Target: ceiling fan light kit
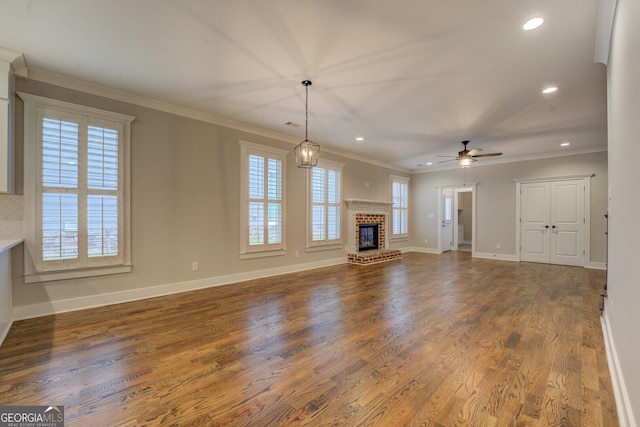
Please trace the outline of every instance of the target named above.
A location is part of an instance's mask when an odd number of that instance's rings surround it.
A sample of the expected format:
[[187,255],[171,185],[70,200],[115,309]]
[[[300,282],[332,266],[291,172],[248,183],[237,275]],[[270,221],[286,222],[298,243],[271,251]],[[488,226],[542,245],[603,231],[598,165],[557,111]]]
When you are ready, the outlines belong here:
[[461,141],[464,147],[462,151],[458,152],[458,156],[437,156],[440,157],[455,157],[449,160],[445,160],[438,163],[442,163],[451,161],[456,160],[460,166],[464,168],[468,168],[477,158],[488,157],[493,157],[502,155],[502,153],[493,153],[479,154],[483,149],[476,148],[469,150],[467,149],[467,145],[470,141]]
[[459,164],[459,165],[465,168],[469,167],[472,163],[476,161],[473,157],[469,156],[465,156],[457,160]]
[[314,142],[308,140],[308,87],[313,83],[309,80],[305,80],[301,82],[305,89],[306,94],[305,103],[305,140],[303,141],[294,148],[294,152],[297,166],[299,168],[312,168],[317,166],[320,148],[320,145]]

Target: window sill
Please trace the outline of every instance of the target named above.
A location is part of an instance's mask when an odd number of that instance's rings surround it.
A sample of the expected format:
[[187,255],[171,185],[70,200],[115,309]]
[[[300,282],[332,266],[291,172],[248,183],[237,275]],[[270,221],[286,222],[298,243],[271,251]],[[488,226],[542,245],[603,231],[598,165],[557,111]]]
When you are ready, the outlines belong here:
[[28,273],[24,273],[24,283],[36,283],[72,279],[90,277],[109,275],[115,274],[128,273],[132,271],[132,265],[118,265],[120,266],[102,267],[88,269],[66,270],[61,270],[44,272]]
[[389,242],[395,242],[408,241],[409,239],[408,235],[399,235],[401,236],[389,237]]
[[286,254],[286,250],[272,250],[272,251],[250,252],[241,253],[240,255],[240,259],[249,259],[269,257],[276,256],[282,256]]

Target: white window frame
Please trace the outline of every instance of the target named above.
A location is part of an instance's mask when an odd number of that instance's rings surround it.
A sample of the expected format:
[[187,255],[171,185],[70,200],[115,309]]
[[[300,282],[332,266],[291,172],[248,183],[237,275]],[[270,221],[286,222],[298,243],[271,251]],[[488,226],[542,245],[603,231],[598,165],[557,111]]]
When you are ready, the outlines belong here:
[[[343,189],[344,185],[343,163],[323,159],[319,159],[316,168],[308,169],[307,174],[307,234],[306,251],[310,252],[326,250],[341,249],[343,246],[343,239],[344,231],[343,222],[344,210],[343,206],[344,198],[344,193]],[[313,204],[313,170],[318,168],[334,171],[340,173],[340,199],[338,203],[332,204],[326,202],[322,204],[326,207],[331,206],[337,206],[340,210],[339,219],[340,235],[338,239],[313,240],[313,223],[312,218]]]
[[[396,183],[406,186],[406,207],[398,207],[394,204],[391,207],[389,234],[389,241],[406,241],[409,237],[409,187],[410,179],[402,176],[390,175],[389,186],[389,198],[391,202],[394,203],[394,185]],[[406,224],[406,233],[394,234],[394,225],[393,220],[395,211],[405,211],[407,220]]]
[[[25,283],[29,283],[97,276],[130,272],[132,268],[130,240],[130,126],[136,117],[24,93],[18,93],[24,104],[24,191],[25,271],[24,275]],[[119,250],[118,256],[93,258],[86,255],[88,233],[83,227],[86,223],[86,209],[81,208],[86,205],[81,201],[90,194],[81,188],[77,190],[80,204],[79,219],[79,255],[77,260],[69,261],[43,261],[42,228],[42,217],[39,211],[43,192],[40,161],[41,150],[39,112],[53,109],[62,116],[74,116],[80,125],[80,143],[86,143],[86,128],[89,124],[110,122],[118,128],[119,154],[119,181],[118,190],[113,194],[118,196],[118,242]],[[81,163],[79,171],[79,182],[87,182],[86,169]],[[80,150],[87,150],[84,145]]]
[[[240,213],[240,258],[245,259],[274,256],[286,255],[286,191],[285,187],[286,181],[286,157],[289,151],[241,140],[240,139],[241,157],[241,180],[240,198],[241,202]],[[281,161],[282,167],[281,200],[281,215],[282,227],[281,242],[277,244],[249,245],[249,156],[253,154],[262,156],[268,159],[275,159]]]

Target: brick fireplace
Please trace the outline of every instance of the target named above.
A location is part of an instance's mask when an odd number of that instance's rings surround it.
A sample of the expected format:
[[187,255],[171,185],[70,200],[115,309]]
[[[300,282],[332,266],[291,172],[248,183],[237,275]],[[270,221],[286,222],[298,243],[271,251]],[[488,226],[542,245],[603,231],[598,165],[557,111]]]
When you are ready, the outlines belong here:
[[[386,202],[352,199],[345,200],[347,207],[347,216],[348,220],[347,229],[347,244],[346,249],[348,253],[348,262],[356,264],[369,264],[401,258],[401,254],[400,250],[389,249],[388,240],[386,234],[386,229],[391,211],[391,207],[392,203]],[[377,227],[377,248],[372,248],[368,245],[364,248],[361,247],[360,230],[362,225]]]

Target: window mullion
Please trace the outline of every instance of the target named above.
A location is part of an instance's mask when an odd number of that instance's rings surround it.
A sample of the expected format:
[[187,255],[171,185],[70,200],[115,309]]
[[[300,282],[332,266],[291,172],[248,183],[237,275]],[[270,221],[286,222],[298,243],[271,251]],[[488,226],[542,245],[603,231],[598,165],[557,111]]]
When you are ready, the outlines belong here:
[[325,194],[324,203],[325,207],[324,211],[325,221],[324,228],[325,226],[325,236],[326,240],[329,240],[329,205],[330,207],[329,199],[330,201],[329,195],[330,191],[329,190],[329,170],[325,168],[324,173],[324,186]]
[[79,237],[78,248],[79,252],[78,257],[81,265],[86,266],[88,262],[88,242],[87,238],[88,234],[88,211],[87,202],[88,196],[87,175],[88,171],[87,167],[88,161],[88,127],[89,121],[87,116],[81,116],[79,122],[79,166],[78,171],[79,175],[78,184],[78,239]]
[[262,199],[263,207],[263,231],[264,247],[267,248],[269,247],[269,234],[268,230],[269,226],[268,222],[269,218],[269,158],[266,154],[263,158],[263,201]]

